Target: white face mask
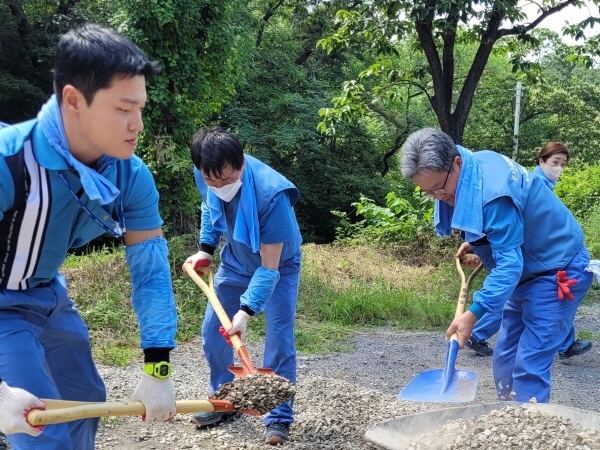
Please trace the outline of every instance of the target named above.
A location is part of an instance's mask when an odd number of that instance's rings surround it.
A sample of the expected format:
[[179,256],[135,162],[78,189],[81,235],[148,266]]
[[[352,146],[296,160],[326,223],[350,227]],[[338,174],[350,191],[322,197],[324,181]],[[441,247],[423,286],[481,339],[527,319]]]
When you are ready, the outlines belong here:
[[542,164],[541,167],[546,176],[552,181],[557,182],[559,178],[562,174],[564,170],[562,167],[558,166],[549,166],[546,164]]
[[209,189],[222,200],[226,202],[230,202],[234,197],[242,186],[242,181],[240,177],[238,180],[233,183],[220,187],[207,186]]

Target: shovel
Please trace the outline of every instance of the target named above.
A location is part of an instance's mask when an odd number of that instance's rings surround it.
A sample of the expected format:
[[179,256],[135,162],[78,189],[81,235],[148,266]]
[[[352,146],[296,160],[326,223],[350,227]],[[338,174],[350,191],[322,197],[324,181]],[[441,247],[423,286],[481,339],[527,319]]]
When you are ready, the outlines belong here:
[[[428,402],[468,402],[474,399],[476,391],[477,376],[475,372],[466,370],[456,370],[455,363],[459,347],[458,336],[455,332],[450,339],[444,369],[436,369],[422,372],[416,375],[403,390],[399,393],[398,398],[402,400]],[[469,277],[465,280],[465,274],[461,266],[460,258],[456,258],[456,266],[461,278],[461,289],[455,314],[455,318],[464,312],[470,284],[483,267],[482,262],[472,271]],[[470,253],[462,257],[476,257]]]
[[[207,297],[213,309],[217,315],[222,325],[226,330],[230,329],[232,325],[228,316],[217,297],[214,288],[214,281],[212,272],[209,268],[207,274],[209,281],[208,285],[196,272],[190,263],[184,265],[185,271],[202,290]],[[242,363],[243,367],[235,366],[229,366],[228,369],[237,377],[243,377],[257,372],[265,375],[276,376],[275,372],[269,368],[255,368],[246,349],[238,335],[235,334],[230,336],[232,345]]]
[[[27,413],[27,422],[33,426],[62,423],[82,419],[112,416],[144,416],[145,408],[142,402],[86,402],[49,399],[41,399],[46,406],[46,410],[33,409]],[[236,410],[232,402],[225,400],[210,399],[206,400],[181,400],[176,402],[176,413],[213,412],[235,412]]]

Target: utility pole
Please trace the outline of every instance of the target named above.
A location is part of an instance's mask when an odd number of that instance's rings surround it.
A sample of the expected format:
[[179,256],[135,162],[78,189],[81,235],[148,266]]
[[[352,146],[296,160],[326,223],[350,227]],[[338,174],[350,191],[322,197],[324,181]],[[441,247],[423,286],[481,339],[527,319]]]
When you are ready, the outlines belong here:
[[514,121],[514,131],[513,136],[514,146],[512,158],[514,160],[516,160],[518,149],[519,126],[520,118],[520,105],[522,90],[522,83],[517,81],[516,94],[515,114]]

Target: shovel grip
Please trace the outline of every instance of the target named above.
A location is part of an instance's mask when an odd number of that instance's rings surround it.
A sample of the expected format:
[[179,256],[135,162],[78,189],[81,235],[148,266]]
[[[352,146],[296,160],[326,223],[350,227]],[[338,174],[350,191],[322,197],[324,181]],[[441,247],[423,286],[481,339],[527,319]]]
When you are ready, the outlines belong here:
[[[48,399],[42,399],[46,406],[46,410],[33,409],[27,413],[27,422],[33,426],[62,423],[81,419],[114,416],[144,416],[145,408],[142,402],[79,402]],[[182,400],[176,402],[176,413],[211,412],[224,412],[235,411],[233,403],[223,400]]]
[[[457,269],[461,277],[461,285],[460,292],[455,313],[455,318],[465,312],[470,285],[472,281],[483,268],[483,264],[481,261],[479,264],[471,273],[467,279],[461,264],[461,260],[467,258],[473,258],[480,259],[475,254],[467,253],[460,257],[456,257],[455,261]],[[458,340],[456,333],[450,338],[453,340]]]

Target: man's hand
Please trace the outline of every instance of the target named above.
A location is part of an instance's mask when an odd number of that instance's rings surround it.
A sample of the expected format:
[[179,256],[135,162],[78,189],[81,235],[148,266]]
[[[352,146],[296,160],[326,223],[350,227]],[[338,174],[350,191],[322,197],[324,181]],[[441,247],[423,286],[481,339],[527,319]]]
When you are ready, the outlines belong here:
[[182,267],[183,270],[186,271],[185,264],[190,264],[193,268],[199,275],[204,276],[207,272],[209,268],[212,261],[213,256],[203,251],[199,251],[199,252],[191,256],[187,259]]
[[248,321],[251,316],[244,311],[240,309],[234,316],[232,320],[232,327],[228,330],[224,330],[224,328],[220,327],[219,331],[229,345],[232,345],[231,341],[232,340],[228,337],[237,334],[243,342],[245,338],[247,325]]
[[12,388],[2,381],[0,384],[0,431],[6,434],[23,433],[33,436],[38,436],[45,427],[42,425],[33,427],[26,421],[27,413],[33,409],[45,409],[45,405],[41,400],[25,390],[18,388]]
[[[472,248],[469,242],[464,242],[459,248],[455,256],[459,258],[462,265],[472,268],[476,268],[480,263],[480,259],[472,252]],[[466,257],[462,257],[467,254],[471,254]]]
[[134,392],[133,399],[143,403],[146,410],[145,415],[141,418],[146,422],[164,422],[168,421],[175,415],[176,411],[175,393],[170,378],[164,379],[159,379],[143,372],[142,377],[138,383]]
[[446,332],[446,338],[448,341],[455,332],[458,336],[459,348],[461,349],[463,348],[467,340],[470,339],[474,326],[478,319],[471,311],[467,311],[462,314],[454,319],[450,325]]

